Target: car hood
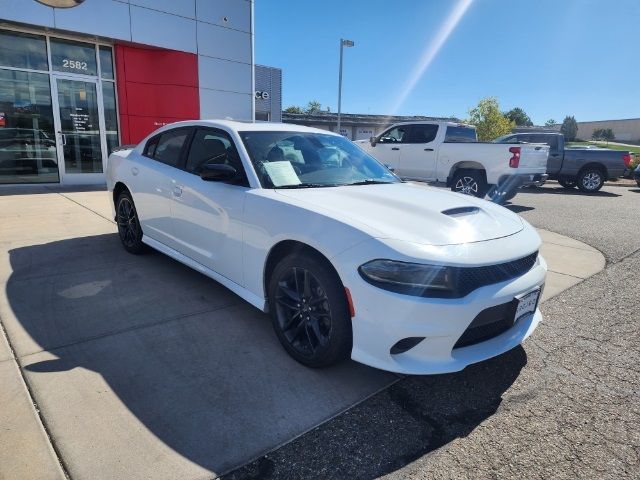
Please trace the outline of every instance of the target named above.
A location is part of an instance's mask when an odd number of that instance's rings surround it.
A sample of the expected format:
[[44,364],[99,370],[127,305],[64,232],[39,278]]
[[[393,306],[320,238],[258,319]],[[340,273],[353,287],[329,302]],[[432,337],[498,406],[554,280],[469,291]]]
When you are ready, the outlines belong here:
[[398,184],[349,186],[300,189],[277,189],[278,194],[293,200],[297,204],[323,213],[367,231],[372,236],[436,246],[451,245],[485,241],[515,234],[525,227],[518,215],[498,205],[472,197],[414,183],[396,183]]

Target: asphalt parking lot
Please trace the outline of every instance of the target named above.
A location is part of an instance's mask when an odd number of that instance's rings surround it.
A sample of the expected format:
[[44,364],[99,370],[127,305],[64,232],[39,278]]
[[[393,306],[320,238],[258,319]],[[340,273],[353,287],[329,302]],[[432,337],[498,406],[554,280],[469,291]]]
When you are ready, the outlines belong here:
[[640,218],[637,214],[640,188],[618,186],[605,187],[601,193],[592,195],[568,192],[552,181],[544,187],[518,194],[509,206],[538,228],[544,228],[576,238],[601,250],[609,262],[602,272],[542,304],[545,321],[522,347],[456,374],[425,377],[407,377],[338,417],[255,462],[230,474],[227,478],[378,478],[639,478],[640,465],[640,303],[638,296],[640,253]]
[[[282,351],[263,316],[221,286],[157,253],[134,258],[120,249],[103,192],[57,192],[29,189],[33,202],[21,202],[22,189],[0,191],[2,229],[0,243],[4,253],[0,267],[5,292],[0,302],[0,318],[11,348],[0,339],[0,377],[9,388],[0,391],[0,426],[0,478],[212,478],[267,450],[271,452],[227,474],[226,478],[388,478],[531,477],[631,477],[639,471],[639,379],[637,275],[640,221],[635,214],[640,189],[607,186],[601,194],[588,196],[564,191],[554,184],[518,195],[509,206],[536,226],[575,238],[602,251],[608,263],[603,271],[543,303],[544,322],[525,346],[456,374],[425,377],[400,377],[349,362],[337,368],[317,371],[300,367]],[[576,275],[594,265],[574,265]],[[585,262],[598,262],[596,255],[584,255]]]

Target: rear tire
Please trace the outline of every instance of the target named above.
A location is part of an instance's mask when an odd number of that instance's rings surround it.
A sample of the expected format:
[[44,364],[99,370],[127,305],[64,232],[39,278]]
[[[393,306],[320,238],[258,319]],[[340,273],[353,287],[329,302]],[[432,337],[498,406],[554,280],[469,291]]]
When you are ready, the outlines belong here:
[[576,185],[576,184],[575,180],[562,179],[558,179],[558,182],[563,188],[568,189],[573,189]]
[[268,291],[269,308],[273,326],[277,336],[286,351],[297,361],[309,367],[318,368],[332,365],[350,357],[352,346],[352,330],[349,309],[344,288],[336,272],[318,256],[305,253],[288,255],[277,264],[269,280]]
[[594,193],[600,190],[604,184],[605,178],[603,173],[600,169],[596,168],[587,168],[578,174],[577,181],[577,185],[579,189],[583,192],[588,193]]
[[142,254],[145,250],[145,246],[142,240],[143,234],[131,194],[128,191],[124,191],[119,194],[116,204],[116,216],[119,236],[123,246],[129,253],[136,254]]
[[470,195],[480,198],[482,198],[486,195],[488,187],[485,174],[482,170],[471,169],[469,170],[460,170],[456,172],[451,182],[451,190],[454,192]]

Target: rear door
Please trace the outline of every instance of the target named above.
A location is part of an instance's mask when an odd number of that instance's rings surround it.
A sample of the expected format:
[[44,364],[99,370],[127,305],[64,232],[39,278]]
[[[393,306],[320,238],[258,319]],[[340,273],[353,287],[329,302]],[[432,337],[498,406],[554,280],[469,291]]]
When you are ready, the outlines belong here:
[[405,124],[390,128],[379,136],[375,146],[367,151],[386,166],[393,171],[397,171],[399,164],[401,150],[406,144],[409,132],[409,127]]
[[135,162],[131,162],[131,174],[133,179],[131,186],[138,215],[144,235],[168,246],[175,248],[171,214],[171,201],[173,194],[175,175],[179,172],[178,167],[182,153],[191,132],[191,128],[176,128],[162,133],[152,138],[147,142],[142,155],[138,155]]
[[436,166],[437,152],[436,139],[438,131],[438,124],[415,124],[411,126],[406,144],[402,146],[400,154],[399,166],[397,172],[400,176],[420,180],[435,180],[436,176]]

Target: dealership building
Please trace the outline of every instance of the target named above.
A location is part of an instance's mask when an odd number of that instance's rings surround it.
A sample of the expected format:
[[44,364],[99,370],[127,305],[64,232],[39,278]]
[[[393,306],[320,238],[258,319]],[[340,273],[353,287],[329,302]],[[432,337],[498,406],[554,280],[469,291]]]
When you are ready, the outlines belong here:
[[[38,183],[87,184],[103,183],[108,154],[116,145],[136,143],[159,126],[178,120],[200,118],[228,118],[251,121],[255,118],[278,121],[281,109],[280,91],[281,71],[262,67],[254,78],[253,0],[0,0],[0,184]],[[261,82],[257,90],[253,82]]]

